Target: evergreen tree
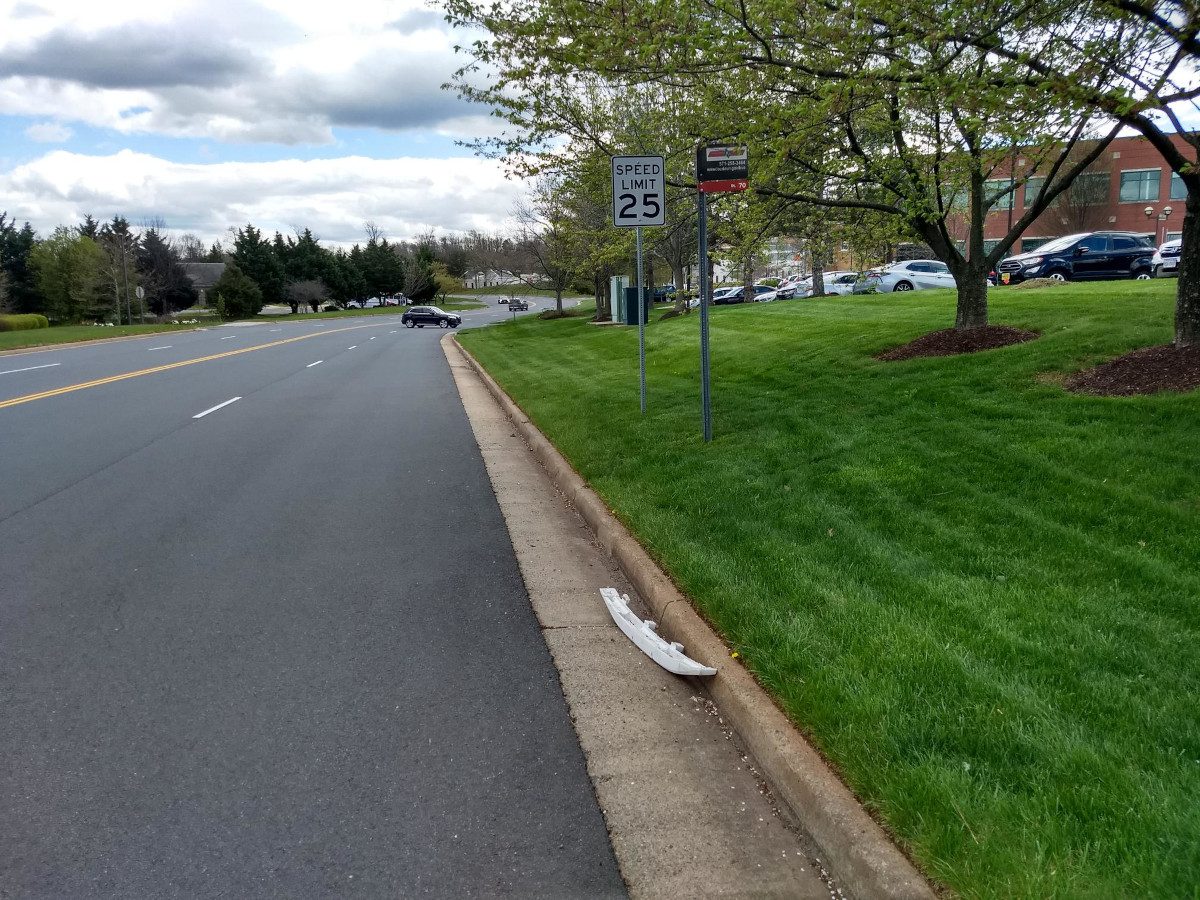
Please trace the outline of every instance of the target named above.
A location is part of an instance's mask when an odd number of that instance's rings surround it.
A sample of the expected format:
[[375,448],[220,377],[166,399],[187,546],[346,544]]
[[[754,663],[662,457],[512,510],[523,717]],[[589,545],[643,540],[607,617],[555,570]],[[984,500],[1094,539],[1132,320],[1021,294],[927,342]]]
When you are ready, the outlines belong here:
[[243,272],[236,262],[229,262],[220,278],[212,289],[212,294],[222,306],[225,318],[247,318],[257,315],[263,307],[263,294],[256,282]]
[[278,304],[283,302],[284,272],[275,248],[253,225],[247,224],[244,229],[239,229],[235,238],[232,259],[237,265],[242,273],[256,284],[260,290],[262,303]]
[[18,230],[14,221],[8,220],[6,212],[0,212],[0,265],[6,276],[8,304],[13,311],[20,313],[43,313],[45,308],[45,302],[38,289],[36,275],[30,264],[30,255],[36,242],[36,235],[28,221]]
[[162,238],[157,229],[151,228],[143,235],[137,254],[137,269],[147,294],[147,302],[151,311],[156,315],[166,315],[172,312],[188,308],[197,302],[198,295],[190,279],[186,276],[177,253],[172,244]]

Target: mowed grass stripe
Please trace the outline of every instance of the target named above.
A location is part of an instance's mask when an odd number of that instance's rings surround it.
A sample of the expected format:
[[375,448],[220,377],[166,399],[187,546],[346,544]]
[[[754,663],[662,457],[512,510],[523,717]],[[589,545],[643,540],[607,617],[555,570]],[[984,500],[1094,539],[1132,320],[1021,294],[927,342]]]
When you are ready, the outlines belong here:
[[566,320],[509,323],[460,337],[640,538],[927,871],[957,892],[970,897],[1193,896],[1200,879],[1200,708],[1200,473],[1200,394],[1111,399],[1070,395],[1057,384],[1065,374],[1135,348],[1170,341],[1174,281],[993,291],[993,321],[1041,331],[1037,342],[969,356],[880,364],[872,354],[953,322],[953,296],[943,291],[716,309],[713,316],[715,443],[700,442],[697,316],[652,324],[647,337],[650,414],[638,416],[636,332]]

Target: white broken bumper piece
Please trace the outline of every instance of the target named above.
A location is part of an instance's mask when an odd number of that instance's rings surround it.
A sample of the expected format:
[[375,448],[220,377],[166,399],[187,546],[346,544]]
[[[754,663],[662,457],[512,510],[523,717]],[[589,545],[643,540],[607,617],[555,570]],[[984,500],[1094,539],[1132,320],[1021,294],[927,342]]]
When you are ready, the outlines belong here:
[[622,632],[633,641],[638,648],[667,671],[684,676],[711,676],[716,674],[716,669],[698,663],[684,654],[682,645],[676,642],[667,642],[656,631],[656,622],[640,620],[629,608],[629,597],[621,594],[615,589],[610,587],[599,590],[613,619]]

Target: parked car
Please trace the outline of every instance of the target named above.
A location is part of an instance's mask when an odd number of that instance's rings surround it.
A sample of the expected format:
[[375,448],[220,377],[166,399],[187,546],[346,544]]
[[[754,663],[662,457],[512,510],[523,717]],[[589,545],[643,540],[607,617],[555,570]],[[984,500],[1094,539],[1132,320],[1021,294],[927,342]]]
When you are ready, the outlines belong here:
[[1182,239],[1168,240],[1160,246],[1152,258],[1151,264],[1152,272],[1155,277],[1162,277],[1172,274],[1178,274],[1178,269],[1181,256]]
[[941,288],[956,288],[956,281],[945,264],[936,260],[910,260],[890,264],[867,272],[854,288],[853,293],[869,293],[873,289],[878,292],[904,292],[918,289]]
[[1005,258],[998,267],[1001,282],[1008,276],[1009,283],[1017,283],[1032,278],[1049,278],[1060,281],[1126,278],[1149,279],[1153,274],[1152,263],[1155,250],[1149,238],[1133,232],[1094,232],[1068,235],[1048,242],[1032,251]]
[[785,278],[776,288],[779,299],[793,299],[796,295],[797,289],[801,282],[800,278]]
[[510,302],[508,297],[502,297],[498,300],[498,304],[502,305],[506,305]]
[[676,288],[674,284],[665,284],[654,288],[652,296],[652,302],[657,303],[669,302],[674,296],[676,292]]
[[437,307],[431,306],[414,306],[404,312],[401,318],[401,323],[408,328],[419,327],[425,327],[425,325],[434,325],[444,328],[458,328],[461,324],[461,317],[455,314],[444,311]]
[[[732,304],[744,302],[744,286],[720,289],[715,293],[712,301],[714,305]],[[754,285],[755,302],[770,302],[777,299],[777,293],[774,288],[764,285]]]
[[[839,270],[823,272],[823,287],[826,295],[843,295],[852,293],[859,276],[858,272]],[[802,296],[811,298],[813,290],[811,276],[805,280],[806,284]]]

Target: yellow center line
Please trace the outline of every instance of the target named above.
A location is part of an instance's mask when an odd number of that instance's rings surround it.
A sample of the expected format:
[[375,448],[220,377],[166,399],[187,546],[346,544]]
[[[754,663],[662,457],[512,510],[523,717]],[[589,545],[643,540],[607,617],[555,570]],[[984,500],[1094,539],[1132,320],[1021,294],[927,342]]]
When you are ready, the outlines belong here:
[[378,327],[387,323],[373,323],[320,331],[258,345],[238,349],[202,357],[148,368],[84,382],[55,389],[17,397],[0,402],[1,409],[138,377],[238,355],[300,341],[315,337],[370,327]]

